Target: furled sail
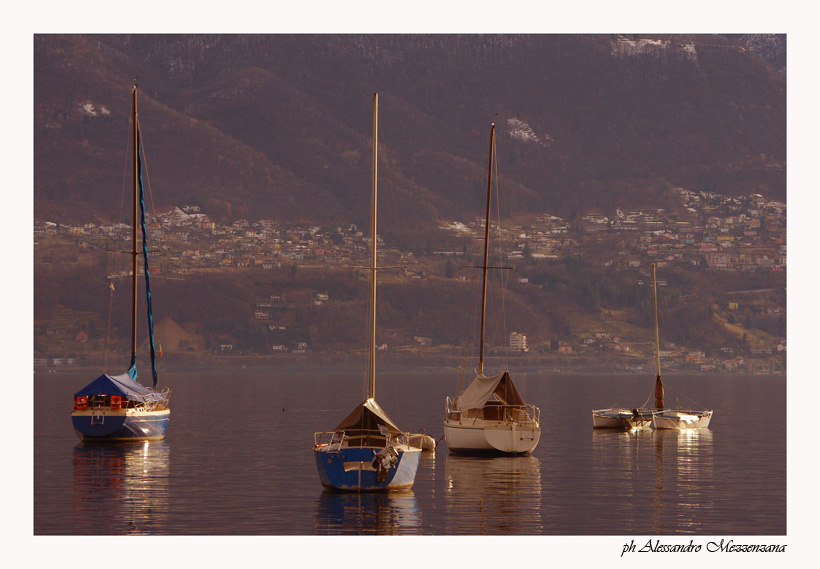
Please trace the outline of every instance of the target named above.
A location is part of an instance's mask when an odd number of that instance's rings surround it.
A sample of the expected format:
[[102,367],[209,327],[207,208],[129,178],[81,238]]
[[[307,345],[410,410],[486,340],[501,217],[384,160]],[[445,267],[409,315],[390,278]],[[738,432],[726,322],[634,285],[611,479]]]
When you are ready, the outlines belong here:
[[402,433],[400,430],[386,414],[372,397],[359,404],[347,417],[345,417],[335,429],[337,431],[344,431],[348,434],[363,433],[379,431],[381,427],[386,427],[392,436],[396,436]]
[[[141,219],[142,241],[147,301],[148,323],[152,367],[153,383],[154,390],[157,386],[157,376],[152,309],[152,303],[150,287],[150,280],[147,245],[147,235],[145,217],[144,192],[142,178],[142,155],[141,140],[138,128],[137,131],[137,155],[138,161],[137,168],[138,174],[139,198]],[[132,362],[134,369],[134,379],[136,382],[136,362]]]
[[505,405],[525,405],[510,376],[509,372],[505,372],[495,376],[478,375],[459,397],[459,409],[473,409],[482,408],[493,395]]

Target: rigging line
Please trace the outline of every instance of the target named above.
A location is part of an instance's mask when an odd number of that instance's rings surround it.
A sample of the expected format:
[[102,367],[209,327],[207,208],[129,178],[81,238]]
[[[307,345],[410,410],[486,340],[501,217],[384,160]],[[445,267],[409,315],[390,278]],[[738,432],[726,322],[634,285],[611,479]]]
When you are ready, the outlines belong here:
[[[139,143],[140,143],[142,160],[142,169],[145,175],[145,177],[151,204],[151,211],[154,216],[155,222],[159,223],[159,218],[157,214],[150,182],[150,177],[148,173],[148,169],[147,158],[145,154],[145,147],[141,129],[138,129]],[[162,249],[162,245],[164,237],[164,231],[161,231],[158,240],[158,245],[161,252]]]
[[640,408],[648,408],[648,406],[649,402],[653,395],[655,391],[655,390],[654,386],[653,386],[646,400],[641,406]]
[[[474,307],[475,297],[475,279],[469,277],[469,289],[468,300],[465,312],[468,315],[466,325],[462,327],[461,341],[465,356],[464,368],[466,370],[467,360],[471,352],[475,352],[474,335],[478,314]],[[476,262],[471,251],[470,261],[473,266]],[[459,395],[461,383],[459,385]],[[462,379],[464,372],[462,370]]]
[[[129,161],[131,154],[129,151],[132,139],[130,135],[125,136],[125,144],[122,167],[123,169],[122,175],[121,198],[119,209],[117,220],[121,224],[124,214],[124,204],[126,192],[130,195],[130,188]],[[104,350],[104,371],[107,370],[108,347],[109,343],[111,324],[111,320],[113,309],[113,289],[110,296],[108,320]],[[119,255],[113,255],[111,271],[115,276],[119,271]],[[111,286],[114,282],[109,280]],[[118,237],[117,242],[121,241]]]
[[[497,254],[499,258],[499,263],[504,266],[504,250],[501,237],[501,193],[499,184],[498,167],[498,155],[495,138],[493,138],[493,163],[490,167],[495,169],[495,174],[493,178],[495,184],[496,234],[497,239],[493,242],[498,244]],[[494,336],[496,344],[500,341],[502,345],[506,347],[505,337],[501,336],[506,334],[507,326],[506,295],[506,287],[505,276],[502,274],[498,276],[499,282],[499,293],[501,300],[501,316],[495,319]],[[503,358],[505,367],[509,367],[509,355],[506,350],[502,350]]]
[[[404,248],[404,241],[401,227],[398,222],[399,218],[397,210],[397,201],[395,189],[397,184],[393,174],[393,170],[390,166],[390,158],[386,142],[382,142],[381,148],[384,158],[380,159],[384,166],[384,169],[387,170],[387,176],[388,188],[390,192],[391,203],[394,217],[394,229],[398,235],[398,242],[400,254]],[[383,125],[380,120],[380,130],[379,134],[382,140],[385,138],[383,131]]]
[[126,142],[124,151],[122,180],[121,197],[120,208],[118,220],[122,221],[124,212],[124,200],[130,179],[128,165],[130,155],[129,151],[131,140],[131,136],[126,136]]
[[148,173],[148,164],[147,158],[145,152],[145,147],[141,129],[138,129],[138,133],[141,150],[141,154],[142,158],[143,166],[142,168],[145,175],[146,183],[151,202],[151,209],[152,213],[156,216],[156,210],[154,202],[153,195],[150,182],[150,177]]
[[[362,382],[362,389],[365,400],[369,389],[369,377],[370,366],[369,353],[370,347],[375,340],[372,335],[372,331],[367,323],[371,322],[372,318],[372,309],[369,296],[369,287],[368,290],[364,296],[364,301],[367,307],[367,318],[364,323],[364,324],[367,329],[367,344],[365,347],[364,354],[369,357],[361,364]],[[369,280],[366,275],[372,271],[365,271],[365,273],[359,273],[365,275],[365,283],[369,286]]]
[[[382,170],[386,172],[387,183],[394,220],[393,230],[398,234],[398,247],[400,258],[403,262],[403,256],[404,242],[401,228],[398,222],[397,201],[395,188],[397,184],[394,175],[393,170],[390,166],[390,156],[387,143],[381,141],[379,156],[379,160],[383,166]],[[396,381],[390,381],[392,392],[392,403],[399,423],[404,423],[404,416],[402,412],[401,400],[398,396],[398,392]],[[384,125],[380,116],[378,137],[383,141],[385,137]],[[386,241],[383,241],[386,247]]]
[[113,306],[113,298],[115,289],[113,285],[113,281],[110,281],[109,284],[110,289],[110,293],[109,310],[105,344],[104,347],[104,364],[103,369],[105,373],[107,369],[108,347],[110,334],[111,325],[111,321]]
[[[696,407],[705,408],[705,406],[704,406],[690,398],[683,394],[680,394],[680,398],[681,396],[694,406]],[[676,392],[676,396],[677,398],[677,394]]]
[[468,355],[465,355],[464,362],[462,369],[461,375],[456,395],[453,401],[455,403],[456,399],[457,399],[461,392],[461,387],[463,382],[464,374],[466,370]]
[[[495,139],[493,139],[493,150],[495,174],[497,221],[497,226],[500,262],[504,266],[504,260],[502,240],[500,205],[501,198],[500,187],[499,162]],[[501,341],[506,348],[507,333],[506,310],[506,295],[508,275],[503,274],[507,271],[503,271],[500,276],[501,292],[501,317],[500,321],[502,329],[501,332],[502,336]],[[504,355],[505,368],[509,367],[509,353],[505,350],[502,352]]]
[[[121,194],[121,198],[119,210],[119,214],[117,218],[118,223],[121,223],[124,217],[124,203],[126,193],[130,194],[129,188],[130,178],[128,164],[130,155],[129,150],[131,142],[131,137],[126,135],[126,141],[124,150]],[[112,271],[116,274],[118,271],[118,266],[117,259],[120,257],[116,255],[113,258],[113,264]]]

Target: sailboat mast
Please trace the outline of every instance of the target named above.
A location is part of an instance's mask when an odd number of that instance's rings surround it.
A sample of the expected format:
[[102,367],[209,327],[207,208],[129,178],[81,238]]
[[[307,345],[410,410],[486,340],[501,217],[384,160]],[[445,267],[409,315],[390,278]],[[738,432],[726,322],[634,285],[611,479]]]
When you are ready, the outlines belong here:
[[138,232],[137,228],[138,222],[139,199],[138,182],[138,131],[137,98],[137,85],[135,80],[132,90],[132,115],[133,157],[133,186],[132,243],[132,333],[131,343],[132,353],[132,361],[135,357],[137,352],[137,307],[138,253]]
[[371,298],[370,347],[369,380],[367,398],[375,398],[375,354],[376,332],[376,306],[377,276],[377,158],[378,136],[378,93],[374,93],[373,112],[373,153],[372,176],[372,200],[371,223],[372,254],[371,267],[372,276],[371,283]]
[[489,236],[491,199],[492,181],[492,168],[494,156],[494,122],[491,127],[488,175],[487,201],[486,205],[484,251],[483,272],[482,301],[481,314],[480,343],[479,362],[478,373],[483,375],[484,353],[485,319],[486,307],[486,297],[488,270]]
[[657,288],[656,273],[656,266],[653,262],[652,267],[653,286],[654,304],[654,321],[656,341],[656,350],[657,372],[655,390],[655,408],[660,409],[664,409],[664,394],[661,376],[658,320]]

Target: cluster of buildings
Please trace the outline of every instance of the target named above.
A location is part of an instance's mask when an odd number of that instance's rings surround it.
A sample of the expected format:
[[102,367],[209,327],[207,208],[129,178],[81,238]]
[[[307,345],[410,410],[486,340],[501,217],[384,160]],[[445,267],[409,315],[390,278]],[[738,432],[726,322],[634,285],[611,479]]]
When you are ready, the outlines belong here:
[[[786,269],[786,207],[783,203],[767,200],[758,194],[733,198],[707,192],[696,192],[678,188],[669,190],[676,193],[684,207],[673,213],[662,209],[646,211],[617,211],[613,217],[591,213],[572,223],[549,214],[534,215],[529,223],[500,225],[506,258],[513,261],[525,258],[535,261],[559,258],[566,253],[583,253],[584,240],[615,234],[622,236],[604,263],[628,269],[654,263],[660,267],[669,264],[681,264],[716,270],[753,271]],[[147,226],[151,244],[162,249],[158,269],[165,272],[185,272],[192,269],[213,267],[275,269],[296,262],[347,263],[367,259],[370,239],[355,225],[320,227],[266,220],[252,221],[241,219],[227,225],[218,225],[196,206],[186,206],[150,216]],[[129,242],[131,230],[127,224],[63,226],[48,221],[35,223],[34,235],[60,234],[76,237],[79,244],[89,247],[105,247],[116,241]],[[483,231],[484,219],[475,219],[468,222],[440,222],[440,229],[468,238],[480,236]],[[437,256],[464,254],[464,249],[451,248],[434,251]]]
[[684,210],[673,213],[660,209],[648,211],[619,211],[611,218],[601,215],[586,215],[582,221],[583,231],[588,234],[622,233],[635,235],[636,239],[625,239],[617,256],[607,263],[637,268],[649,261],[661,267],[670,263],[704,267],[713,270],[753,271],[766,270],[786,270],[786,205],[780,202],[767,200],[758,194],[733,198],[707,192],[694,192],[679,188],[674,190],[683,202]]
[[[659,267],[672,264],[700,267],[712,270],[754,271],[767,270],[786,270],[786,207],[783,203],[767,200],[758,194],[733,198],[710,192],[696,192],[679,188],[668,190],[676,193],[682,207],[673,212],[662,209],[643,211],[629,211],[618,209],[612,217],[591,212],[573,223],[549,214],[535,215],[529,223],[500,224],[495,238],[503,241],[505,257],[511,260],[529,259],[534,261],[560,258],[568,253],[583,254],[585,242],[613,236],[619,236],[604,265],[636,270],[653,262]],[[477,239],[483,232],[484,220],[479,218],[466,223],[454,221],[440,223],[440,230]],[[439,256],[459,255],[463,250],[449,248],[436,251]]]
[[[250,221],[243,219],[235,221],[229,225],[219,225],[213,221],[196,206],[185,206],[154,215],[147,215],[146,229],[151,247],[162,250],[162,254],[157,256],[152,272],[180,273],[207,268],[258,268],[264,270],[276,269],[295,262],[317,260],[327,263],[345,263],[367,259],[369,239],[355,225],[324,227],[287,224],[271,220]],[[92,248],[129,248],[131,238],[131,226],[123,223],[67,226],[45,221],[36,221],[34,231],[35,239],[41,235],[58,235],[76,238],[80,246]]]

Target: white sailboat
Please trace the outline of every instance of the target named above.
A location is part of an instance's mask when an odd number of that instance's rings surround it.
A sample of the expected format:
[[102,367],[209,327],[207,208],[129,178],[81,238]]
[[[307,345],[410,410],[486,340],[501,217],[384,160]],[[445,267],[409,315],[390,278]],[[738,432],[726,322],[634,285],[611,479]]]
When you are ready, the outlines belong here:
[[650,398],[642,406],[635,408],[626,408],[615,406],[609,408],[592,410],[593,429],[609,429],[632,430],[647,429],[653,427],[653,415],[664,407],[664,393],[660,367],[659,340],[657,310],[657,293],[655,275],[655,265],[652,264],[655,305],[655,319],[656,353],[657,371],[654,389],[655,399],[655,407],[650,409],[646,406]]
[[643,406],[631,409],[619,407],[592,410],[593,428],[621,429],[626,430],[647,428],[652,427],[656,429],[680,429],[703,428],[708,427],[713,411],[709,410],[669,409],[665,408],[663,383],[661,375],[658,316],[656,266],[652,264],[654,306],[655,344],[657,371],[654,389],[655,401],[655,407],[647,407],[648,399]]
[[459,394],[452,400],[448,396],[446,400],[444,427],[444,438],[451,452],[497,452],[511,454],[526,454],[534,450],[540,440],[540,409],[534,405],[526,404],[516,388],[508,371],[490,376],[484,375],[484,343],[489,243],[490,207],[491,201],[495,144],[494,123],[491,128],[484,252],[482,295],[479,352],[479,363],[476,376],[463,392],[459,383]]
[[324,487],[335,490],[352,491],[385,491],[410,489],[414,482],[422,451],[421,447],[411,444],[410,434],[401,431],[378,404],[375,399],[376,376],[375,369],[377,266],[377,162],[378,132],[378,93],[375,93],[373,105],[374,124],[373,135],[372,201],[371,236],[372,246],[370,271],[372,276],[370,291],[370,341],[369,374],[365,400],[361,403],[330,432],[314,432],[314,454],[321,482]]
[[656,392],[660,390],[660,401],[656,403],[656,409],[652,410],[653,429],[685,429],[708,428],[713,414],[713,410],[700,410],[681,408],[665,408],[663,397],[663,390],[660,373],[660,367],[657,296],[656,266],[652,263],[653,288],[655,308],[656,349],[658,365],[658,370]]

